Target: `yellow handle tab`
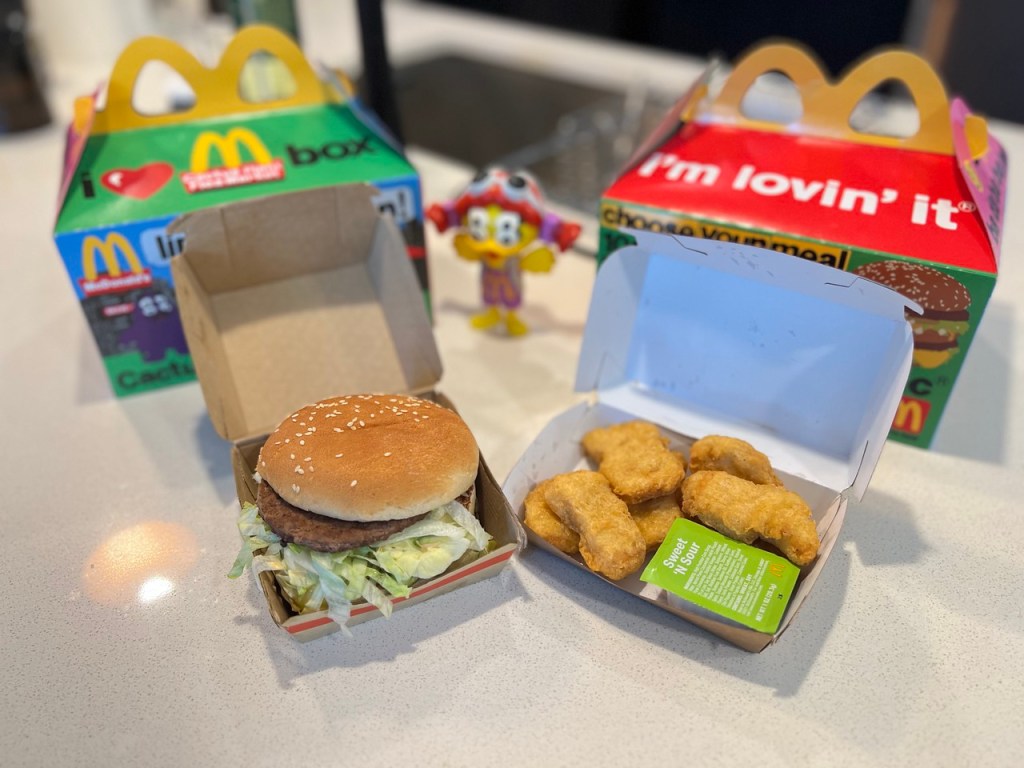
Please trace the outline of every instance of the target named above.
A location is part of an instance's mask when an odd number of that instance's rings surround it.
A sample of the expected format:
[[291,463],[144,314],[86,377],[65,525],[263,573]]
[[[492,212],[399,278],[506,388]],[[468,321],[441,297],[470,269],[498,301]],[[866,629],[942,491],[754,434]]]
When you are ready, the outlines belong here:
[[[890,50],[874,54],[855,65],[835,83],[830,82],[820,65],[806,50],[791,44],[775,43],[757,48],[738,63],[710,108],[710,113],[719,119],[764,130],[787,131],[789,126],[754,120],[744,115],[740,107],[742,99],[758,77],[769,72],[781,72],[791,78],[804,103],[799,129],[807,134],[829,136],[857,142],[952,155],[954,151],[948,97],[940,78],[924,59],[908,51]],[[877,86],[891,79],[905,83],[919,113],[919,127],[915,134],[904,138],[857,132],[850,126],[850,117],[859,102]]]
[[966,136],[971,157],[972,160],[977,160],[984,156],[988,150],[988,137],[987,122],[980,116],[971,114],[967,116],[964,125],[964,131]]
[[81,134],[88,130],[93,119],[94,115],[94,100],[93,96],[82,96],[75,99],[73,106],[72,126],[74,133]]
[[[181,123],[223,115],[319,104],[338,99],[322,86],[315,72],[294,41],[278,29],[267,25],[251,25],[240,30],[226,47],[216,67],[207,69],[190,53],[175,42],[160,37],[146,37],[135,40],[125,48],[115,64],[108,84],[106,106],[95,115],[93,130],[98,134]],[[191,87],[195,95],[195,103],[186,110],[156,115],[142,115],[133,108],[132,97],[138,76],[144,66],[151,61],[161,61],[177,71]],[[295,91],[287,97],[270,101],[252,102],[242,98],[238,81],[246,63],[256,52],[266,52],[279,59],[291,74],[295,84]]]

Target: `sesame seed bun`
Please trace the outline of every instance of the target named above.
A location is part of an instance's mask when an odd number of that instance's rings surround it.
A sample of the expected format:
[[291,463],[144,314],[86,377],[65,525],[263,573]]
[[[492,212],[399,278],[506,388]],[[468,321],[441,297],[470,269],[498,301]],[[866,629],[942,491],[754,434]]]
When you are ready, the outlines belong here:
[[954,278],[933,268],[910,262],[889,260],[870,263],[852,270],[856,274],[892,288],[920,305],[923,311],[920,316],[907,311],[906,316],[913,329],[914,337],[913,364],[918,367],[931,369],[944,365],[959,352],[958,337],[968,329],[969,312],[971,297],[966,287]]
[[457,414],[437,404],[411,396],[366,394],[341,396],[303,407],[284,420],[265,442],[256,467],[260,475],[282,499],[300,509],[341,520],[364,522],[413,518],[456,498],[474,484],[478,465],[478,449],[470,430]]
[[970,293],[961,282],[938,270],[916,263],[892,260],[869,263],[856,268],[853,273],[890,287],[920,305],[924,311],[922,316],[929,319],[968,320],[971,301]]

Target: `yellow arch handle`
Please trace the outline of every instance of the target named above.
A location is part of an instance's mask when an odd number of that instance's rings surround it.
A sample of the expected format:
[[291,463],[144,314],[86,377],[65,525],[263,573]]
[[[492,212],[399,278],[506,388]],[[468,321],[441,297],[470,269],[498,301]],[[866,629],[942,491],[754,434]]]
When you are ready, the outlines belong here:
[[754,120],[745,116],[741,109],[742,100],[757,78],[764,74],[775,71],[783,73],[793,82],[801,96],[806,114],[808,96],[827,82],[820,63],[808,50],[785,43],[774,43],[760,46],[747,54],[737,63],[711,106],[712,113],[729,120],[781,131],[779,124]]
[[[229,88],[237,106],[246,111],[259,111],[273,108],[323,103],[327,98],[317,75],[296,43],[284,33],[276,28],[266,25],[251,25],[241,30],[227,45],[215,70],[224,73],[226,81],[221,83],[225,90]],[[269,102],[248,102],[241,98],[238,89],[238,79],[245,64],[252,55],[260,51],[266,51],[281,61],[292,74],[296,88],[296,92],[287,98]]]
[[814,96],[812,119],[816,122],[841,119],[852,135],[856,133],[849,125],[849,118],[858,103],[875,88],[887,80],[899,80],[905,84],[919,113],[919,127],[916,134],[903,138],[871,135],[872,142],[937,153],[954,154],[949,102],[943,83],[928,63],[921,57],[908,51],[890,50],[873,55],[857,64],[834,86],[823,88]]
[[[226,47],[216,67],[208,69],[180,45],[164,38],[146,37],[135,40],[124,50],[114,65],[108,86],[105,109],[96,113],[93,128],[97,134],[174,124],[223,115],[326,103],[338,98],[322,86],[315,72],[294,41],[278,29],[267,25],[251,25],[239,31]],[[195,104],[187,110],[157,115],[143,115],[134,110],[132,96],[139,73],[149,61],[162,61],[182,75],[195,94]],[[253,53],[264,51],[279,59],[290,72],[295,82],[295,92],[286,98],[261,102],[246,101],[240,96],[239,79],[244,66]]]
[[[735,123],[768,130],[785,131],[788,126],[749,119],[739,109],[743,98],[758,76],[773,71],[782,72],[792,79],[803,100],[802,127],[812,134],[837,137],[851,141],[946,154],[954,153],[948,96],[939,77],[924,59],[908,51],[892,50],[877,53],[859,62],[834,84],[829,81],[817,61],[803,49],[790,44],[772,44],[755,49],[738,63],[710,108],[712,115]],[[850,125],[850,116],[857,105],[871,90],[889,79],[905,83],[919,113],[919,128],[913,136],[893,137],[855,131]]]

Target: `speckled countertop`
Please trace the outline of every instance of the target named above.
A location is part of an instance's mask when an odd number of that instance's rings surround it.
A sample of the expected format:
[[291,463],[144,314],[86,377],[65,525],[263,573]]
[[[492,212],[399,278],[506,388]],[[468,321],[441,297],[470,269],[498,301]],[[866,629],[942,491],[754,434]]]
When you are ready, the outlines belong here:
[[[1024,760],[1024,559],[1018,534],[1024,473],[1024,321],[1017,300],[1024,292],[1024,225],[1015,213],[1024,179],[1024,128],[995,124],[1011,158],[1009,211],[1000,278],[932,452],[888,444],[864,501],[852,504],[838,544],[799,617],[777,645],[756,656],[736,649],[549,556],[529,549],[500,576],[357,628],[351,640],[338,634],[301,646],[273,625],[254,581],[224,578],[239,545],[230,510],[235,494],[227,448],[208,424],[199,388],[192,385],[116,401],[50,238],[62,136],[58,128],[0,141],[0,208],[5,243],[0,297],[0,417],[4,438],[0,515],[8,541],[0,616],[0,765],[637,765],[1020,765]],[[571,387],[594,267],[586,257],[567,255],[550,275],[529,280],[526,317],[537,329],[527,340],[509,341],[468,330],[465,317],[476,305],[477,271],[453,257],[446,240],[430,235],[438,340],[445,367],[441,388],[461,409],[499,480],[550,417],[578,400]],[[518,55],[598,72],[599,65],[663,71],[669,59],[632,50],[604,53],[577,39],[557,48],[552,36],[505,26],[520,43]],[[396,55],[444,32],[493,50],[493,27],[475,18],[456,23],[436,10],[392,7]],[[429,201],[452,193],[469,171],[414,151]],[[311,34],[313,49],[327,47],[326,23]],[[680,62],[681,81],[696,71],[693,62]]]

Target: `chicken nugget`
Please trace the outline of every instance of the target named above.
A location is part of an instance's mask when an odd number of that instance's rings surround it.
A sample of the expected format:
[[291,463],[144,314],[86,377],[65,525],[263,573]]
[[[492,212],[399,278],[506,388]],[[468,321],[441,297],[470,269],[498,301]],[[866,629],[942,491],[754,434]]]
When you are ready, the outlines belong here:
[[680,498],[678,492],[655,498],[629,506],[629,511],[639,529],[648,549],[656,548],[664,541],[673,522],[681,516]]
[[689,463],[691,472],[706,470],[719,470],[758,484],[779,486],[783,485],[774,472],[767,456],[742,439],[716,435],[711,435],[696,441],[691,448]]
[[579,535],[565,524],[551,509],[544,498],[544,493],[551,480],[545,480],[535,486],[526,497],[524,522],[526,526],[542,538],[563,552],[574,556],[579,549]]
[[586,545],[585,540],[581,539],[580,538],[579,553],[584,562],[592,571],[599,572],[601,563],[596,560],[594,556]]
[[599,472],[608,478],[615,493],[628,503],[634,504],[656,497],[671,494],[677,490],[685,473],[685,462],[680,455],[669,450],[665,439],[654,424],[638,420],[590,430],[582,439],[583,449],[598,465]]
[[589,568],[614,580],[618,580],[639,569],[643,564],[646,552],[645,542],[625,503],[613,493],[608,480],[599,473],[585,470],[555,476],[548,481],[544,491],[544,497],[553,512],[567,525],[580,535],[579,550]]
[[810,508],[797,493],[774,486],[757,484],[722,471],[702,470],[688,476],[682,486],[682,512],[686,517],[699,519],[704,524],[729,537],[748,544],[760,538],[774,545],[794,564],[802,566],[812,561],[817,555],[819,539]]

